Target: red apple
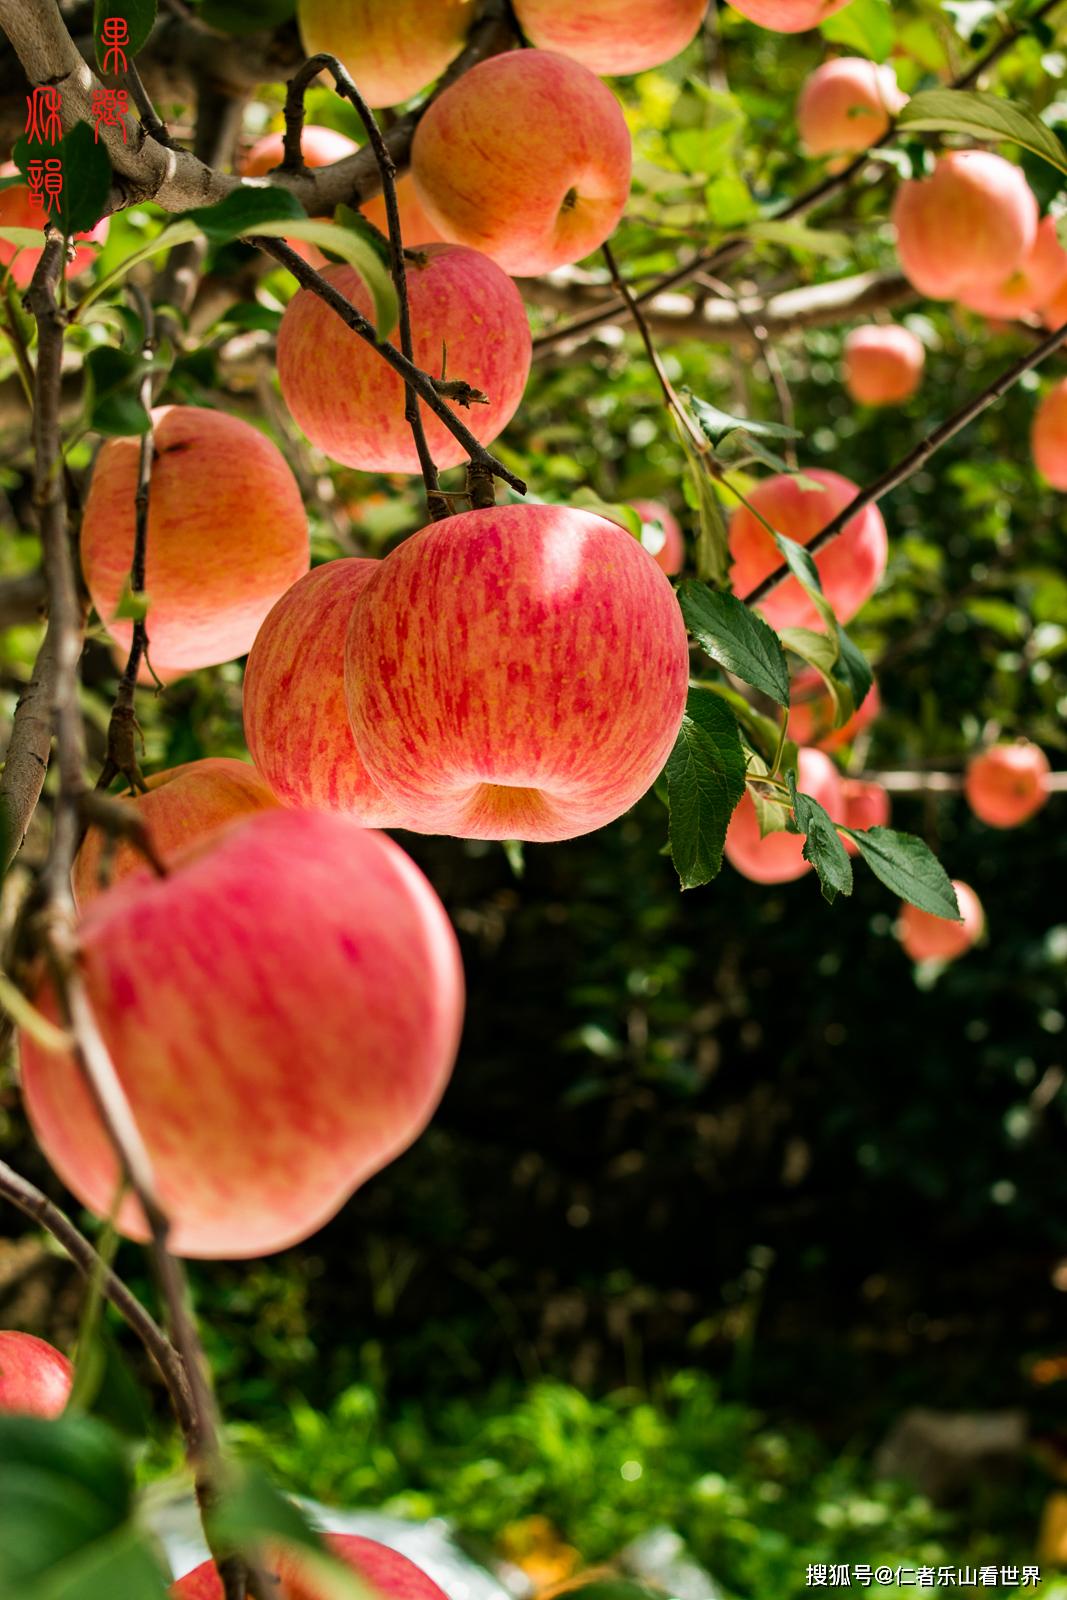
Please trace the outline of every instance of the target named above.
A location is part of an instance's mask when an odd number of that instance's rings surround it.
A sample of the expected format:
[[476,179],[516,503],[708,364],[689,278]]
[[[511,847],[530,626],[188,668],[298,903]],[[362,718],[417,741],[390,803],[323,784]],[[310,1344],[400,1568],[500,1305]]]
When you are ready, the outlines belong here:
[[890,214],[897,233],[897,247],[903,272],[921,295],[937,299],[958,298],[962,293],[1001,286],[1019,267],[1035,243],[1038,225],[1038,205],[1021,169],[995,154],[980,150],[964,150],[940,156],[930,177],[901,183]]
[[1016,743],[994,745],[977,755],[969,762],[965,776],[964,790],[967,801],[974,814],[989,826],[1006,829],[1021,825],[1043,807],[1049,796],[1050,764],[1043,751],[1035,744],[1022,740]]
[[292,807],[315,807],[346,812],[368,827],[403,825],[399,809],[386,799],[365,768],[352,735],[345,697],[345,642],[352,610],[379,563],[368,559],[351,558],[329,562],[312,570],[278,601],[261,628],[250,652],[245,672],[243,709],[246,739],[257,768],[280,801]]
[[987,317],[1011,320],[1032,312],[1052,301],[1067,277],[1067,253],[1059,242],[1056,217],[1046,216],[1039,225],[1033,245],[1013,272],[1001,282],[993,285],[982,285],[961,291],[958,298],[963,305]]
[[[361,1536],[348,1534],[328,1534],[325,1539],[336,1555],[355,1571],[373,1595],[389,1600],[449,1600],[442,1589],[417,1565],[392,1548]],[[307,1570],[307,1557],[290,1549],[267,1564],[279,1581],[279,1586],[271,1591],[276,1600],[325,1600],[324,1592]],[[223,1600],[223,1590],[214,1563],[209,1560],[179,1580],[170,1591],[172,1600]]]
[[30,1334],[11,1330],[0,1330],[0,1414],[21,1414],[53,1419],[65,1409],[73,1384],[73,1370],[70,1361],[50,1344]]
[[[156,853],[166,862],[231,821],[250,812],[274,807],[277,802],[261,776],[248,763],[230,758],[206,758],[151,775],[147,780],[147,793],[121,797],[135,808],[150,832]],[[98,827],[89,830],[77,854],[72,875],[75,898],[82,908],[101,891],[106,839]],[[146,865],[144,855],[128,841],[117,841],[108,866],[108,882],[116,882]]]
[[[872,504],[851,519],[842,533],[814,556],[824,593],[840,622],[849,621],[875,590],[885,568],[888,550],[886,529],[878,508]],[[762,480],[749,492],[748,501],[777,532],[805,546],[849,504],[859,491],[856,485],[837,473],[821,469],[804,469],[803,478],[818,487],[806,488],[793,475],[781,474]],[[776,543],[759,518],[744,506],[737,506],[730,519],[729,536],[734,591],[743,599],[783,561]],[[758,608],[772,627],[800,626],[819,629],[823,626],[815,607],[794,578],[787,578],[761,602]]]
[[[272,1253],[305,1239],[331,1218],[356,1188],[410,1145],[431,1116],[450,1075],[462,1021],[462,974],[455,938],[436,894],[408,857],[386,837],[342,816],[275,809],[239,820],[178,858],[165,880],[135,873],[93,900],[79,923],[80,968],[87,994],[153,1163],[160,1197],[172,1224],[171,1247],[182,1256],[243,1258]],[[116,1160],[87,1086],[73,1057],[50,1053],[25,1034],[21,1042],[23,1096],[34,1132],[54,1169],[83,1204],[103,1218],[111,1214],[120,1181]],[[128,1195],[118,1211],[118,1227],[130,1238],[146,1237],[140,1206]],[[57,1006],[44,976],[34,1002],[53,1020]]]
[[851,0],[729,0],[732,8],[760,26],[776,32],[792,33],[810,30],[848,4]]
[[809,155],[818,156],[862,151],[880,139],[888,130],[891,120],[902,108],[908,98],[900,90],[892,67],[878,65],[864,58],[840,57],[823,63],[806,80],[797,104],[797,122],[801,139]]
[[[803,858],[804,836],[779,830],[761,837],[756,806],[747,789],[729,822],[724,851],[727,860],[742,875],[758,883],[782,883],[798,879],[811,870],[811,864]],[[798,752],[798,790],[820,803],[834,821],[842,821],[841,779],[835,766],[822,751],[804,748]]]
[[[841,781],[841,801],[842,809],[837,820],[858,831],[865,831],[875,827],[885,827],[890,823],[891,807],[889,794],[884,787],[876,782],[843,777]],[[859,854],[859,846],[849,837],[843,834],[842,841],[847,852],[854,856]]]
[[907,955],[915,962],[929,961],[950,962],[963,955],[979,939],[984,927],[984,913],[976,892],[963,882],[954,879],[953,883],[963,921],[943,919],[907,903],[902,905],[897,931],[900,942]]
[[679,55],[695,38],[707,9],[707,0],[514,0],[515,16],[526,38],[533,46],[569,57],[599,75],[633,74],[659,65]]
[[[368,343],[347,327],[317,295],[302,289],[288,304],[277,335],[277,363],[282,394],[294,418],[311,442],[334,460],[366,471],[418,473],[420,464],[404,414],[404,382]],[[482,443],[493,441],[517,411],[531,366],[531,337],[522,299],[504,272],[480,252],[451,245],[429,245],[424,266],[409,264],[407,274],[415,364],[433,374],[461,377],[488,395],[489,405],[475,405],[462,416]],[[439,467],[452,467],[466,459],[466,452],[438,418],[422,406],[426,440]],[[359,274],[349,265],[327,267],[323,275],[361,311],[371,315],[371,298]]]
[[807,667],[798,673],[792,688],[790,704],[789,737],[801,746],[814,745],[827,750],[838,749],[853,742],[860,732],[872,723],[881,712],[881,702],[877,684],[873,683],[862,703],[838,729],[833,727],[834,710],[830,695],[820,675],[814,668]]
[[664,541],[653,557],[662,570],[670,577],[680,572],[685,563],[685,544],[681,528],[675,516],[662,502],[644,499],[632,501],[633,506],[645,523],[657,522],[663,527]]
[[903,403],[915,393],[920,384],[925,360],[925,352],[921,341],[907,329],[897,324],[874,324],[850,331],[844,342],[844,382],[848,393],[857,403],[872,406],[895,405]]
[[1035,414],[1031,432],[1031,444],[1034,463],[1039,471],[1053,488],[1059,490],[1067,490],[1067,379],[1060,379],[1041,399]]
[[[413,178],[407,173],[397,179],[396,190],[402,240],[410,248],[418,248],[428,244],[442,242],[442,236],[429,219],[416,194]],[[363,203],[360,208],[365,216],[384,234],[388,235],[388,220],[383,196],[379,195]]]
[[[16,184],[0,191],[0,228],[42,229],[45,218],[44,208],[31,205],[31,190],[27,184]],[[9,266],[11,278],[17,288],[27,289],[43,248],[43,237],[41,248],[19,248],[9,241],[0,238],[0,270]],[[73,278],[91,267],[99,252],[88,245],[77,245],[65,268],[66,278]],[[74,238],[100,244],[106,240],[110,220],[105,218],[90,231],[78,233]],[[19,170],[13,161],[0,164],[0,180],[15,176]]]
[[492,57],[467,72],[435,99],[417,126],[412,148],[412,170],[417,194],[430,219],[445,238],[482,250],[511,275],[535,276],[577,261],[597,249],[612,233],[625,207],[630,188],[631,142],[623,113],[611,90],[579,63],[551,52],[527,50]]
[[[220,411],[186,406],[164,406],[153,411],[155,446],[148,519],[146,581],[150,654],[175,672],[216,664],[245,654],[273,602],[309,568],[307,521],[296,481],[279,449],[252,425]],[[128,581],[135,537],[135,500],[140,442],[137,438],[110,438],[97,456],[81,529],[81,564],[95,608],[111,637],[128,650],[133,624],[114,615]]]
[[[359,147],[351,138],[329,127],[307,124],[302,131],[301,147],[305,165],[312,169],[331,165],[355,153]],[[241,162],[239,170],[243,176],[264,176],[280,165],[284,157],[284,135],[280,130],[262,135],[250,148]]]
[[412,97],[438,77],[461,50],[479,8],[475,0],[373,0],[297,0],[297,18],[306,55],[331,53],[341,60],[369,105],[374,108],[393,106]]
[[689,675],[686,631],[670,584],[653,559],[628,532],[599,516],[559,506],[527,504],[472,511],[427,527],[394,550],[371,577],[352,616],[346,660],[346,686],[355,741],[369,771],[414,830],[490,839],[559,840],[590,832],[619,817],[647,790],[663,767],[680,726]]

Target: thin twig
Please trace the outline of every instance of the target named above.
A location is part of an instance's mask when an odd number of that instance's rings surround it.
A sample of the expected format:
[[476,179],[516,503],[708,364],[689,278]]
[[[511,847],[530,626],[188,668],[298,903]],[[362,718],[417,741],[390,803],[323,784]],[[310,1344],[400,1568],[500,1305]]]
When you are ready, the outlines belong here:
[[[145,616],[142,609],[133,622],[131,643],[125,667],[120,677],[108,726],[106,758],[96,787],[105,790],[117,775],[122,775],[133,790],[145,789],[137,756],[137,740],[140,731],[135,716],[135,691],[142,661],[146,659],[149,641]],[[154,449],[154,436],[151,423],[141,438],[135,499],[135,533],[130,575],[130,588],[133,601],[143,603],[145,598],[150,485]],[[156,348],[154,316],[150,298],[134,284],[130,289],[141,317],[143,330],[141,353],[146,365],[140,388],[140,404],[151,417],[153,395],[152,358]]]
[[[404,249],[396,191],[396,167],[375,116],[340,61],[332,55],[321,53],[310,58],[287,84],[283,171],[302,171],[304,167],[301,149],[305,93],[312,80],[324,70],[332,73],[338,92],[353,104],[363,123],[379,166],[387,221],[391,272],[398,299],[398,325],[401,351],[411,366],[415,366]],[[440,493],[438,472],[425,435],[417,393],[410,379],[405,378],[405,414],[420,463],[431,520],[441,520],[450,514],[449,502]]]
[[624,279],[609,243],[605,242],[601,248],[612,282],[633,318],[668,409],[691,444],[703,456],[707,455],[708,443],[677,394],[667,373],[637,298]]
[[47,1196],[5,1163],[0,1160],[0,1193],[56,1240],[87,1279],[99,1281],[107,1298],[138,1337],[160,1371],[183,1433],[187,1433],[193,1426],[192,1402],[183,1361],[179,1353],[145,1307],[112,1269],[106,1266],[92,1244]]
[[18,319],[18,314],[12,285],[10,280],[4,285],[4,300],[3,328],[14,354],[20,382],[28,405],[32,407],[34,378],[33,367]]
[[[767,331],[756,314],[751,314],[744,308],[738,295],[725,283],[710,275],[702,275],[700,281],[709,287],[713,293],[736,307],[739,319],[750,332],[753,342],[759,350],[766,371],[777,398],[781,422],[787,427],[795,431],[795,406],[781,362]],[[797,468],[796,444],[787,440],[782,447],[782,454],[791,468]]]
[[158,114],[141,78],[134,59],[130,59],[126,69],[126,79],[132,99],[137,108],[144,132],[166,148],[173,149],[177,148],[165,124]]
[[[927,462],[933,454],[1008,391],[1019,378],[1061,347],[1067,338],[1066,322],[1017,361],[990,385],[931,432],[909,453],[861,491],[822,529],[805,546],[810,555],[815,555],[842,532],[849,522],[868,506],[878,501],[909,478]],[[756,605],[790,576],[790,568],[784,562],[743,598],[746,604]]]
[[417,367],[392,344],[379,338],[372,323],[360,312],[327,280],[281,240],[249,235],[248,240],[287,268],[302,286],[311,290],[337,313],[348,327],[376,349],[393,369],[412,386],[431,411],[440,418],[467,453],[474,465],[507,483],[520,494],[526,494],[526,484],[485,448],[457,417],[445,401],[446,396],[465,406],[485,401],[480,392],[461,380],[435,379]]

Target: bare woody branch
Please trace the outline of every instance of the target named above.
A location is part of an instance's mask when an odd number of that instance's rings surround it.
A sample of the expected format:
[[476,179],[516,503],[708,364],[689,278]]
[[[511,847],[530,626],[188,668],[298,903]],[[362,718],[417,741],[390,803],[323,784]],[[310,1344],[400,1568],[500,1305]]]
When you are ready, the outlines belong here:
[[[311,172],[272,175],[270,179],[242,179],[214,170],[189,151],[168,148],[150,136],[131,114],[126,121],[126,140],[121,128],[101,127],[100,136],[106,146],[118,181],[109,210],[151,199],[170,213],[215,203],[237,188],[279,185],[293,192],[311,216],[331,212],[338,203],[357,204],[381,192],[381,180],[377,160],[372,149],[364,149],[334,165]],[[16,51],[31,86],[47,83],[62,89],[62,120],[67,128],[80,121],[91,122],[92,95],[100,82],[77,49],[55,0],[0,0],[0,26]],[[442,81],[442,87],[482,59],[513,47],[518,41],[503,0],[491,0],[482,18],[473,28],[467,45]],[[398,168],[406,166],[413,133],[424,106],[398,119],[386,136],[390,156]]]
[[[652,334],[669,340],[700,339],[712,343],[757,347],[751,324],[757,321],[765,338],[778,341],[815,327],[835,324],[878,311],[894,309],[917,300],[917,293],[900,272],[870,271],[820,284],[798,287],[768,296],[741,294],[731,300],[710,296],[702,302],[689,293],[657,293],[651,300],[638,293],[634,297]],[[526,280],[519,285],[529,304],[579,313],[585,308],[598,319],[576,333],[573,342],[578,342],[605,324],[627,319],[631,308],[622,297],[606,299],[603,288],[557,275],[550,279]],[[566,343],[556,329],[534,340],[535,360]]]
[[[848,505],[808,542],[806,549],[814,556],[841,533],[850,521],[868,506],[877,502],[908,479],[926,463],[933,454],[998,400],[1025,374],[1058,350],[1067,340],[1066,322],[1007,369],[992,383],[931,432],[910,452],[857,494]],[[756,605],[790,576],[790,569],[783,563],[742,599],[749,605]]]
[[[960,772],[911,770],[871,770],[857,775],[860,780],[878,784],[889,792],[899,794],[954,793],[962,792],[964,785],[964,774]],[[1051,794],[1067,794],[1067,771],[1056,771],[1047,775],[1044,781],[1045,790]]]
[[25,575],[0,581],[0,631],[16,626],[28,624],[36,621],[43,615],[46,597],[46,589],[43,572],[34,572]]
[[193,1427],[192,1400],[182,1358],[155,1320],[123,1281],[103,1261],[91,1243],[47,1196],[5,1163],[0,1161],[0,1194],[55,1239],[87,1279],[99,1282],[103,1293],[135,1333],[159,1369],[183,1434]]

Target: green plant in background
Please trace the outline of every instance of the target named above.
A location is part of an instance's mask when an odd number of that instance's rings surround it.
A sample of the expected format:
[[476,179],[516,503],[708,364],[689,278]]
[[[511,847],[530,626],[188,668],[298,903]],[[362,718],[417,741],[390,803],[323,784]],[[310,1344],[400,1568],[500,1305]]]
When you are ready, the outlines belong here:
[[[792,36],[754,28],[724,5],[681,56],[612,85],[635,147],[634,191],[606,256],[522,282],[536,358],[520,411],[493,447],[500,471],[541,501],[605,512],[656,554],[675,520],[687,563],[679,594],[698,682],[662,780],[609,829],[554,845],[403,835],[459,931],[469,997],[462,1061],[430,1130],[312,1239],[267,1260],[190,1268],[198,1336],[160,1250],[170,1330],[186,1369],[202,1342],[226,1420],[220,1436],[291,1492],[416,1518],[442,1514],[485,1557],[506,1555],[538,1518],[576,1565],[607,1565],[650,1527],[675,1529],[732,1600],[803,1594],[809,1563],[1001,1563],[1031,1551],[1048,1482],[1034,1457],[1020,1483],[945,1513],[871,1473],[872,1446],[905,1406],[1027,1407],[1047,1466],[1067,1425],[1059,1384],[1034,1391],[1032,1357],[1058,1350],[1067,1210],[1064,1171],[1062,801],[1010,833],[985,828],[958,794],[959,774],[976,749],[1020,735],[1063,757],[1067,634],[1061,502],[1024,444],[1056,366],[1022,372],[1044,336],[1035,321],[990,324],[960,304],[922,300],[899,272],[888,220],[892,191],[963,139],[995,145],[1054,219],[1062,207],[1062,17],[1051,4],[941,6],[854,0],[816,30]],[[3,284],[0,704],[11,720],[39,686],[42,603],[56,615],[67,528],[45,491],[63,482],[73,526],[102,440],[147,432],[153,400],[244,416],[287,457],[307,511],[316,571],[349,556],[385,556],[441,506],[431,480],[348,470],[307,444],[274,386],[274,345],[296,282],[249,239],[329,246],[365,274],[379,328],[396,320],[396,264],[332,171],[222,196],[240,111],[245,144],[283,120],[281,83],[301,60],[291,5],[205,4],[152,30],[154,6],[130,0],[131,47],[180,144],[191,134],[189,84],[168,75],[169,40],[199,83],[197,145],[215,169],[190,193],[186,155],[159,157],[167,179],[113,187],[110,165],[138,158],[80,124],[66,149],[91,224],[105,195],[122,202],[89,278],[58,287],[64,327]],[[27,1233],[0,1277],[0,1319],[40,1326],[78,1358],[73,1417],[10,1429],[0,1441],[0,1580],[30,1600],[146,1600],[164,1584],[140,1527],[137,1488],[187,1471],[152,1368],[111,1308],[96,1314],[102,1268],[88,1258],[91,1315],[59,1261]],[[5,941],[37,881],[53,896],[85,774],[114,771],[116,712],[137,710],[136,774],[246,752],[240,663],[203,666],[154,693],[133,687],[144,639],[115,668],[106,615],[91,618],[52,773],[0,905]],[[773,630],[729,592],[726,519],[773,475],[829,469],[874,486],[895,466],[887,575],[844,634],[800,546],[778,542],[823,631]],[[842,725],[877,672],[883,713],[834,755],[841,775],[894,778],[893,838],[860,838],[873,872],[853,871],[830,819],[792,780],[797,728],[783,716],[802,663],[812,663]],[[835,175],[800,146],[791,109],[812,70],[840,51],[890,66],[912,103],[873,158]],[[230,1508],[207,1525],[219,1553],[309,1533],[263,1479],[217,1480],[210,1404],[190,1421],[167,1349],[163,1361],[198,1469]],[[857,407],[841,381],[848,323],[897,316],[926,350],[922,390],[893,409]],[[892,932],[898,894],[952,914],[939,861],[979,891],[989,931],[963,964],[911,968]],[[764,827],[794,811],[822,884],[756,886],[720,866],[730,811],[748,793]],[[6,1062],[0,1104],[3,1153],[57,1199],[60,1187],[28,1135]],[[352,98],[312,87],[306,117],[363,143],[355,170],[376,180]],[[152,602],[133,562],[119,616],[152,634]],[[137,1249],[119,1244],[114,1268],[147,1304],[157,1291]],[[15,55],[47,7],[0,0]],[[55,1042],[7,976],[3,996],[42,1051]],[[55,380],[32,441],[25,402],[34,368]],[[384,119],[403,164],[410,127],[402,110]],[[487,490],[446,477],[451,509]],[[306,221],[303,206],[327,193],[336,221]],[[78,1223],[109,1258],[115,1241],[87,1214]],[[438,382],[465,377],[445,348]],[[494,4],[477,27],[511,28]],[[972,62],[993,99],[971,95]],[[945,424],[972,403],[964,432]]]

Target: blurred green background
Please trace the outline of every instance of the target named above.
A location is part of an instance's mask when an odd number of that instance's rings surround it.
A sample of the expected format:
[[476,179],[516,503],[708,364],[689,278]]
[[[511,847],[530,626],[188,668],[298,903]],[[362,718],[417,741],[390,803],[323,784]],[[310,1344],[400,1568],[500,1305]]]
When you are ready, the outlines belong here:
[[[1059,795],[1026,827],[1000,834],[977,823],[958,796],[897,797],[894,823],[923,837],[984,902],[989,929],[981,946],[937,977],[913,970],[892,935],[896,903],[864,872],[851,899],[826,907],[814,879],[763,889],[732,873],[682,896],[665,850],[666,810],[652,793],[626,819],[591,837],[510,857],[498,846],[400,836],[445,900],[462,942],[470,1000],[455,1078],[429,1131],[306,1246],[256,1264],[193,1266],[193,1281],[224,1411],[242,1444],[271,1463],[287,1486],[335,1502],[449,1516],[482,1553],[522,1558],[539,1583],[608,1560],[641,1531],[667,1523],[731,1595],[800,1595],[808,1561],[1024,1561],[1067,1449],[1067,1160],[1064,1040],[1067,960],[1067,801]],[[1063,765],[1067,695],[1067,590],[1063,501],[1040,484],[1029,461],[1029,420],[1059,362],[1025,380],[883,504],[892,542],[886,582],[850,631],[876,666],[885,710],[847,769],[955,769],[986,738],[1027,734]],[[871,49],[890,7],[854,0],[863,36],[767,35],[731,13],[678,63],[619,85],[636,136],[638,184],[615,254],[637,284],[821,176],[797,149],[791,108],[802,79],[832,48]],[[500,451],[543,499],[659,497],[694,531],[693,488],[638,340],[614,329],[543,356]],[[1023,351],[1035,333],[916,302],[896,312],[927,344],[927,374],[915,400],[887,414],[856,409],[840,385],[841,326],[810,329],[775,342],[801,438],[799,459],[867,483]],[[177,361],[165,397],[228,407],[261,421],[287,449],[308,496],[316,558],[382,551],[422,520],[415,487],[334,470],[288,429],[273,395],[268,334],[238,351],[230,312]],[[1026,1411],[1030,1442],[1005,1482],[978,1470],[944,1507],[873,1474],[877,1443],[910,1406],[955,1412]],[[887,219],[892,169],[811,219],[832,237],[761,245],[730,273],[733,289],[765,291],[895,266]],[[150,771],[206,755],[242,754],[239,664],[204,672],[139,701]],[[68,1342],[77,1327],[78,1284],[8,1212],[0,1222],[0,1318]],[[909,91],[952,73],[992,36],[997,6],[893,6],[892,63]],[[777,420],[781,399],[755,346],[662,341],[672,380],[728,410]],[[27,434],[18,422],[0,432],[5,575],[29,569]],[[1004,58],[997,87],[1040,110],[1054,104],[1064,67],[1061,39],[1043,27]],[[0,1097],[0,1150],[52,1194],[61,1192],[28,1139],[9,1062]],[[99,758],[116,669],[98,633],[85,658],[85,703]],[[36,651],[37,628],[0,635],[3,709],[9,713]],[[145,207],[114,221],[109,258],[160,225]],[[152,1416],[146,1478],[177,1463],[162,1416]],[[216,281],[245,273],[252,253],[230,245],[207,265]],[[279,90],[245,110],[249,134],[278,117]],[[1056,197],[1057,173],[1025,161],[1043,204]],[[119,1267],[150,1295],[139,1252],[122,1246]],[[323,93],[311,114],[351,130],[346,112]],[[257,291],[269,309],[292,291],[274,274]],[[92,461],[88,438],[70,454],[77,475]],[[532,307],[535,331],[553,327],[553,311]]]

